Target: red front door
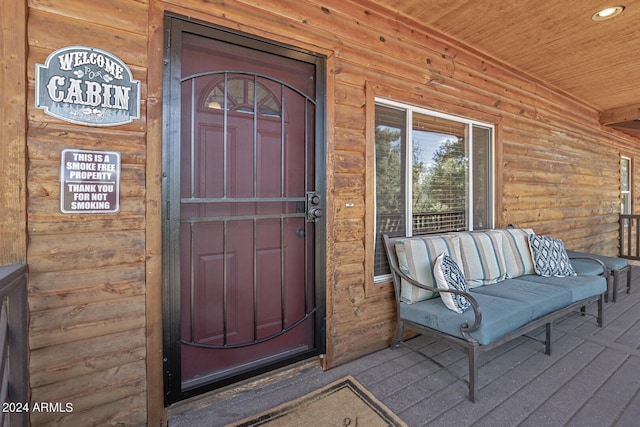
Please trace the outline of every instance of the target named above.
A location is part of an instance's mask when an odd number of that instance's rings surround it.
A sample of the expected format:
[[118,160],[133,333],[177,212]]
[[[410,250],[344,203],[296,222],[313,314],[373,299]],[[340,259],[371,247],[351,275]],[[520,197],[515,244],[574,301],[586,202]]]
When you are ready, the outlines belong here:
[[[171,260],[174,280],[164,285],[175,298],[170,316],[179,321],[179,330],[169,343],[174,369],[180,377],[180,392],[171,389],[169,393],[188,395],[190,391],[224,384],[260,370],[317,352],[318,302],[316,284],[316,228],[322,202],[316,187],[316,93],[316,64],[300,61],[200,35],[184,32],[180,36],[180,73],[173,90],[179,94],[179,107],[171,105],[168,111],[179,111],[179,124],[176,128],[176,140],[165,142],[165,164],[170,174],[166,200],[172,206],[166,216],[176,215],[164,234],[178,237],[178,244],[165,243],[177,256]],[[167,327],[177,331],[175,323]]]

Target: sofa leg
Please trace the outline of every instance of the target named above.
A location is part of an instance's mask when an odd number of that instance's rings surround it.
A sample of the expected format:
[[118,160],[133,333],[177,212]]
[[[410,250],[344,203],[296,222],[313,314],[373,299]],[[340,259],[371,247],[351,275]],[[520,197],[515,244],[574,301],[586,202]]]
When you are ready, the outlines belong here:
[[469,375],[469,398],[472,403],[475,403],[477,391],[477,387],[478,375],[477,371],[478,353],[478,344],[476,343],[468,347],[468,351]]
[[402,340],[404,327],[402,320],[398,319],[396,335],[394,341],[391,346],[392,350],[397,348],[399,347]]
[[598,313],[597,320],[597,325],[600,327],[604,326],[603,325],[603,297],[601,294],[599,299],[598,297],[597,306]]
[[627,266],[619,270],[614,270],[612,273],[614,277],[613,296],[613,302],[616,302],[617,298],[618,285],[620,282],[623,274],[626,274],[627,293],[630,293],[631,279],[631,266]]
[[617,283],[615,274],[615,270],[614,272],[609,271],[609,273],[607,276],[607,290],[605,294],[605,302],[609,302],[610,298],[610,294],[613,302],[615,302],[616,298],[616,289]]
[[551,348],[552,328],[552,323],[548,323],[545,325],[546,327],[545,350],[545,354],[547,355],[551,355]]

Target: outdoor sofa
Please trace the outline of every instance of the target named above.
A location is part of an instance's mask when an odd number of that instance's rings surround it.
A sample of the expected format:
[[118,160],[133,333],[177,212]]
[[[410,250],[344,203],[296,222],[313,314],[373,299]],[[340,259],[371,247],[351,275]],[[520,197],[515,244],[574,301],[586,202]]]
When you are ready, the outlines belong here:
[[607,270],[601,261],[581,256],[580,274],[576,274],[561,241],[547,236],[536,236],[532,230],[511,228],[479,231],[468,231],[410,237],[391,237],[383,235],[384,244],[392,274],[397,308],[397,329],[392,348],[398,347],[403,339],[405,327],[420,333],[434,334],[464,348],[468,354],[469,377],[468,381],[469,397],[473,403],[477,396],[479,354],[545,326],[545,353],[550,355],[552,326],[555,320],[577,310],[586,315],[586,306],[597,301],[596,319],[598,327],[603,325],[603,297],[607,289]]

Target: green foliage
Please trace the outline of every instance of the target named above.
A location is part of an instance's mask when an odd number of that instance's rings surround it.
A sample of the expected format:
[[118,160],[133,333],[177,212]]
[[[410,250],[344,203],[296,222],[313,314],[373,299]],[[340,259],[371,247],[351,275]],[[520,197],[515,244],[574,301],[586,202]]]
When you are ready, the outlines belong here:
[[[419,144],[414,144],[414,150],[412,154],[412,175],[413,189],[412,200],[414,212],[438,212],[458,210],[464,210],[466,205],[468,162],[465,152],[464,139],[451,139],[443,141],[433,155],[433,161],[426,164]],[[400,130],[382,126],[376,126],[376,176],[377,210],[378,214],[398,213],[404,210],[404,176],[402,170],[402,152],[405,148],[401,143],[401,134]]]
[[430,167],[423,168],[421,161],[419,165],[421,170],[413,172],[414,179],[413,184],[413,212],[438,212],[458,210],[464,210],[466,202],[466,188],[468,168],[468,160],[465,155],[464,140],[446,139],[433,154],[433,162]]
[[396,213],[403,210],[404,202],[404,192],[403,187],[404,179],[402,171],[402,153],[401,134],[400,130],[395,130],[381,126],[377,126],[375,131],[376,137],[376,182],[377,204],[377,213],[382,214]]

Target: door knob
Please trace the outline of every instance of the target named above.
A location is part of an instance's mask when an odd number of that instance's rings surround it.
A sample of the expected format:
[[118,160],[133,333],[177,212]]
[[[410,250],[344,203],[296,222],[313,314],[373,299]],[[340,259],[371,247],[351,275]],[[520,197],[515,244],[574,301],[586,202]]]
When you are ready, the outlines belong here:
[[322,215],[322,209],[317,207],[311,207],[308,212],[307,218],[309,219],[307,220],[314,220],[321,217]]

